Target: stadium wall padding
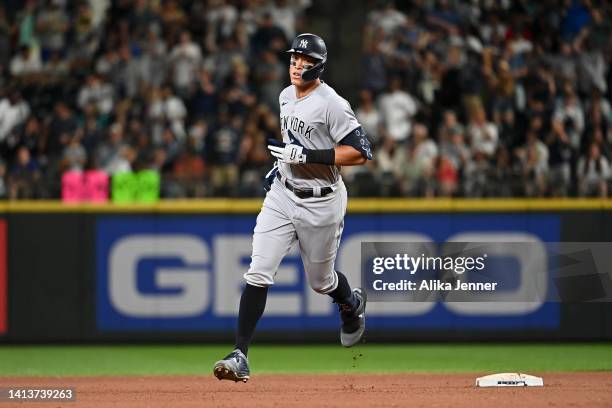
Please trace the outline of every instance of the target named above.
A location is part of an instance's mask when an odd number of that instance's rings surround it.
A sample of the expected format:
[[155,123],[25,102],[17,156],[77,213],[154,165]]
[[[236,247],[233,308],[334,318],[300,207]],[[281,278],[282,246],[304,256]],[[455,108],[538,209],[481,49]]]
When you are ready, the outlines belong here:
[[[207,202],[185,202],[138,206],[88,205],[66,206],[59,203],[7,203],[0,205],[0,224],[6,225],[6,236],[0,242],[7,255],[4,277],[0,264],[0,342],[51,342],[232,341],[243,273],[248,266],[252,231],[261,202],[257,200],[211,200]],[[547,201],[529,200],[501,201],[351,200],[336,266],[348,275],[352,284],[359,282],[354,270],[360,241],[383,235],[395,239],[422,237],[440,242],[464,232],[487,234],[515,232],[529,233],[545,242],[612,242],[612,205],[607,201],[593,200]],[[444,304],[395,304],[389,309],[373,306],[368,316],[368,341],[421,341],[492,340],[496,341],[559,340],[612,340],[612,308],[610,303],[551,303],[518,315],[505,314],[503,310],[471,316]],[[334,306],[328,298],[315,293],[307,287],[298,252],[291,252],[283,263],[256,336],[258,341],[337,341],[339,320]]]

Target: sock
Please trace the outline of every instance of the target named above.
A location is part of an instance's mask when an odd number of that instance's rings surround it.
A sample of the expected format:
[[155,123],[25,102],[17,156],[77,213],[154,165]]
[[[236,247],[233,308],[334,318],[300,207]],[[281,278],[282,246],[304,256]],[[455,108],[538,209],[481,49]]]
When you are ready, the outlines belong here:
[[338,282],[337,288],[333,291],[329,293],[329,296],[338,304],[354,310],[358,307],[358,303],[356,297],[352,291],[347,279],[345,275],[338,271],[336,271]]
[[246,355],[258,321],[262,315],[264,311],[267,297],[268,287],[259,287],[247,284],[242,294],[240,302],[236,342],[235,348],[239,349]]

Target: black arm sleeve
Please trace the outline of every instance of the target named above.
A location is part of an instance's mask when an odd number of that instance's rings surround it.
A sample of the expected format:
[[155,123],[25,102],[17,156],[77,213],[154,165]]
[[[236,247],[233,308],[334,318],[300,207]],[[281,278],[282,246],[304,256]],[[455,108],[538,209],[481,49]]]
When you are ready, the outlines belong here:
[[307,150],[306,157],[306,163],[316,163],[330,165],[335,165],[335,149],[331,149]]
[[347,145],[351,146],[361,153],[363,157],[368,160],[372,160],[373,156],[371,146],[365,132],[362,127],[358,127],[352,131],[341,140],[339,144],[343,145]]

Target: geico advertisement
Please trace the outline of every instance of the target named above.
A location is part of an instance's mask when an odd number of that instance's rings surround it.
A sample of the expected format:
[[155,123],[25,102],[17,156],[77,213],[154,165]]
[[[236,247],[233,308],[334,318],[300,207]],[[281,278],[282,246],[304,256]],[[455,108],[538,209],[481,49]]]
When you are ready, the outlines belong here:
[[[255,216],[203,216],[102,217],[97,221],[97,324],[100,331],[233,331],[245,272],[250,262],[252,238]],[[361,242],[439,242],[468,240],[482,242],[509,242],[528,238],[530,242],[558,242],[561,235],[558,216],[542,214],[515,214],[429,215],[378,214],[347,216],[335,267],[347,275],[352,286],[359,284]],[[369,302],[368,307],[368,328],[376,330],[446,330],[553,329],[559,326],[559,304],[538,302],[432,302]],[[274,287],[269,293],[264,317],[257,326],[263,330],[289,329],[302,330],[336,330],[338,325],[337,310],[331,299],[310,289],[306,280],[298,250],[294,248],[285,258],[278,271]],[[501,247],[495,255],[506,258],[519,256],[510,247],[506,255]],[[521,290],[521,263],[516,263],[517,291]]]

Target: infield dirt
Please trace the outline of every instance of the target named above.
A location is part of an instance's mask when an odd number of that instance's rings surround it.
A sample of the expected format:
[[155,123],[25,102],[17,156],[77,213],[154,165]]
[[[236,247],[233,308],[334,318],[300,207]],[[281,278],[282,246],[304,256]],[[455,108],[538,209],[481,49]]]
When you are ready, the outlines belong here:
[[264,407],[440,407],[539,407],[612,407],[612,372],[571,373],[540,373],[545,383],[545,387],[483,389],[474,387],[475,377],[489,373],[449,374],[376,374],[332,375],[328,374],[310,375],[256,375],[247,384],[216,380],[211,376],[99,377],[0,377],[0,387],[72,387],[76,389],[77,402],[33,403],[0,403],[0,408],[4,406],[35,407],[65,407],[69,408],[94,407],[98,408],[111,407],[237,407],[241,406]]

